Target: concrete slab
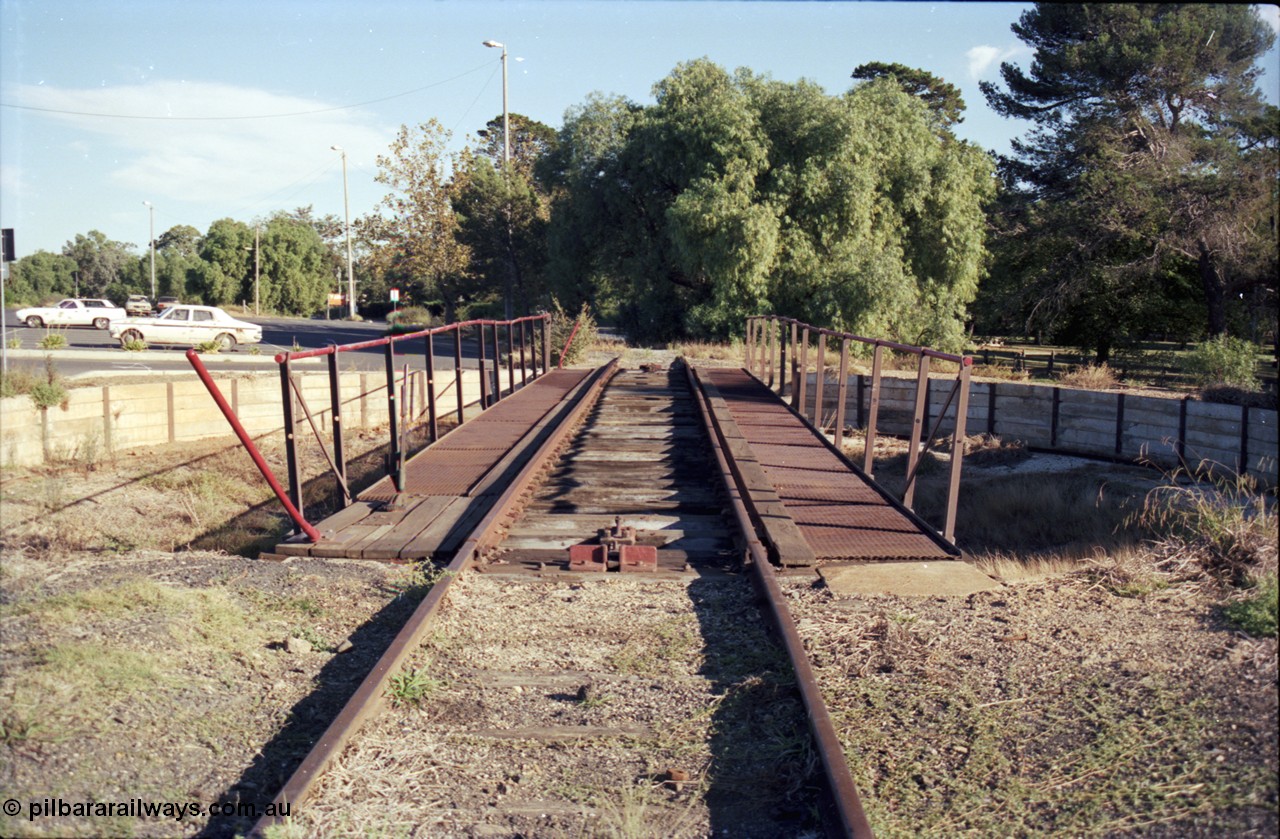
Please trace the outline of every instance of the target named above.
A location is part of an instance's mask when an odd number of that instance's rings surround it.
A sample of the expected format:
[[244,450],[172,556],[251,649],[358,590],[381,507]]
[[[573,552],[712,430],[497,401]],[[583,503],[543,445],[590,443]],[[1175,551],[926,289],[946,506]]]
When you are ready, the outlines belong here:
[[957,559],[925,562],[896,562],[826,565],[819,568],[819,573],[827,585],[835,594],[845,596],[884,594],[908,596],[966,596],[976,592],[1001,588],[1001,583],[966,563]]

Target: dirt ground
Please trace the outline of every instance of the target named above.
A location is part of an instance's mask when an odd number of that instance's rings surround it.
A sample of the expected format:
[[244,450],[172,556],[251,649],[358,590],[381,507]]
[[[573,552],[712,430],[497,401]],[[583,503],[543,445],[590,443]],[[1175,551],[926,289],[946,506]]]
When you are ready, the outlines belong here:
[[[339,560],[259,561],[237,555],[284,532],[277,506],[264,496],[243,452],[225,443],[153,449],[96,463],[4,472],[0,498],[0,800],[0,836],[231,836],[253,823],[245,804],[265,808],[289,769],[321,732],[420,596],[411,568]],[[1256,640],[1226,628],[1215,607],[1222,595],[1201,585],[1168,581],[1139,590],[1116,587],[1103,556],[1081,565],[1025,575],[1006,565],[1007,587],[962,598],[837,597],[814,578],[791,578],[787,586],[878,835],[1277,835],[1277,684],[1275,639]],[[163,809],[139,817],[143,805]]]

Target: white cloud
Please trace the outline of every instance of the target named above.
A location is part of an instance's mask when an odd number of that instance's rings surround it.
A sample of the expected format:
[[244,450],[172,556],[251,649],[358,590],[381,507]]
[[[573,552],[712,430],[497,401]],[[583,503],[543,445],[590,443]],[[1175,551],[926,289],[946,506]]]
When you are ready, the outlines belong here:
[[1030,57],[1033,53],[1029,46],[1016,44],[1011,46],[1003,48],[987,45],[981,45],[970,48],[966,54],[968,61],[968,69],[970,77],[977,79],[987,75],[1002,63]]
[[353,109],[329,110],[333,104],[218,83],[171,81],[152,81],[141,85],[83,89],[60,89],[43,84],[7,88],[5,99],[44,112],[39,115],[62,124],[64,145],[102,161],[104,177],[119,186],[159,197],[185,201],[248,204],[317,173],[317,167],[325,168],[338,158],[328,147],[335,144],[345,146],[354,159],[370,159],[386,147],[392,132],[377,128],[369,115]]
[[1262,4],[1254,5],[1253,8],[1260,18],[1272,28],[1275,33],[1280,34],[1280,5],[1273,4]]

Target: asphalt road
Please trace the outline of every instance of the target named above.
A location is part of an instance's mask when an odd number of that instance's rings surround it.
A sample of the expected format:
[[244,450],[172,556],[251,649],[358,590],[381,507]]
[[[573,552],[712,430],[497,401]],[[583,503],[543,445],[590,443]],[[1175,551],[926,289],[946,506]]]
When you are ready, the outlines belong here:
[[[371,341],[384,336],[387,323],[267,317],[240,318],[264,327],[258,355],[253,355],[245,345],[230,352],[206,357],[220,369],[262,369],[264,365],[275,368],[271,360],[276,354],[296,348],[309,349]],[[124,351],[106,332],[90,328],[68,328],[61,330],[69,347],[52,352],[60,374],[73,377],[105,373],[133,373],[191,371],[185,356],[186,347],[151,347],[140,353]],[[8,340],[20,339],[21,350],[8,352],[8,366],[12,369],[24,367],[43,368],[46,352],[39,350],[38,343],[46,333],[46,329],[32,329],[18,322],[12,310],[5,313]],[[385,350],[380,347],[343,353],[341,368],[375,372],[385,370]],[[425,365],[424,341],[397,343],[396,368],[424,369]],[[451,335],[435,338],[436,369],[452,369],[454,347]],[[475,340],[463,340],[463,367],[476,368],[478,355]]]

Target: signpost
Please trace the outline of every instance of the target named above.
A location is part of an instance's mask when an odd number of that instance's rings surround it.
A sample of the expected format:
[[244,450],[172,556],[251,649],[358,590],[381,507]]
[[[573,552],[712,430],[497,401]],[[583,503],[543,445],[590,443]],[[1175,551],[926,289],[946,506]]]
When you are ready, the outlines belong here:
[[0,370],[7,376],[7,353],[8,349],[7,326],[7,311],[5,303],[4,288],[9,275],[9,263],[14,260],[14,228],[3,228],[0,232]]
[[398,311],[398,304],[400,296],[398,288],[391,288],[389,294],[389,298],[393,305],[393,311]]

